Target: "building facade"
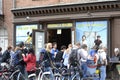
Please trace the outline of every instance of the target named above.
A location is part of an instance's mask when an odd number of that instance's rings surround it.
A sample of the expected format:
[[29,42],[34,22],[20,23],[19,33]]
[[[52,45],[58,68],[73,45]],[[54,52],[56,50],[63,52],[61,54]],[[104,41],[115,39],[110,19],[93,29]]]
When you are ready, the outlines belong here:
[[0,48],[1,46],[3,50],[1,51],[4,51],[7,47],[8,45],[12,45],[13,43],[13,22],[12,24],[13,19],[12,21],[13,18],[11,10],[13,7],[12,8],[12,4],[11,0],[8,0],[8,2],[4,0],[0,0]]

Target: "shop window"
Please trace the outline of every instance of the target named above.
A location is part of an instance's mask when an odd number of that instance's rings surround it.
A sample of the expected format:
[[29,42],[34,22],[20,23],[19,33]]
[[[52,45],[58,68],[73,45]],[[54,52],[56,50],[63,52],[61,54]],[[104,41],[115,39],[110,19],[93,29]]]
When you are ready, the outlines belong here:
[[88,51],[89,50],[95,45],[95,42],[94,42],[99,34],[99,36],[102,36],[100,37],[102,41],[102,45],[106,46],[107,48],[107,45],[108,41],[107,43],[108,36],[107,32],[108,34],[108,21],[86,21],[84,22],[76,22],[76,42],[80,42],[82,45],[82,36],[85,35],[86,37],[86,43],[88,47]]
[[4,28],[0,28],[0,47],[2,47],[2,52],[3,52],[7,49],[8,43],[8,34],[6,29]]
[[[16,28],[16,44],[17,46],[20,42],[24,42],[26,47],[31,47],[32,45],[32,30],[34,29],[38,29],[38,25],[36,24],[32,24],[30,25],[17,25]],[[22,32],[22,33],[21,34],[21,32]]]

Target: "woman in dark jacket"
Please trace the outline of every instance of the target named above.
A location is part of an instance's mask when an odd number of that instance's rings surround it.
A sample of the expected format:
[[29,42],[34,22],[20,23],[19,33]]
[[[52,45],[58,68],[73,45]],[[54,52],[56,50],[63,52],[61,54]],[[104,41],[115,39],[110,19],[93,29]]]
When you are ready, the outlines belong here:
[[52,47],[52,43],[47,43],[46,47],[45,51],[46,50],[44,54],[44,58],[43,59],[44,63],[45,71],[49,71],[51,73],[50,76],[50,80],[54,80],[54,79],[51,67],[52,67],[53,63],[52,56],[51,52],[50,54]]

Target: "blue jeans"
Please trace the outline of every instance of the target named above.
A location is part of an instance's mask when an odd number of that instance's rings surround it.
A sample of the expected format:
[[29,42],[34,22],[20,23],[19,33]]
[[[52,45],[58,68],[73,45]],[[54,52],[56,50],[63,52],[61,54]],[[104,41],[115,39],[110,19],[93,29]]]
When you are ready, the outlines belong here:
[[45,72],[49,71],[50,73],[50,80],[54,80],[54,77],[51,67],[45,67]]
[[106,80],[106,66],[101,66],[100,69],[100,80]]
[[83,77],[86,77],[87,71],[87,63],[85,62],[83,62],[81,66],[82,68],[83,73]]

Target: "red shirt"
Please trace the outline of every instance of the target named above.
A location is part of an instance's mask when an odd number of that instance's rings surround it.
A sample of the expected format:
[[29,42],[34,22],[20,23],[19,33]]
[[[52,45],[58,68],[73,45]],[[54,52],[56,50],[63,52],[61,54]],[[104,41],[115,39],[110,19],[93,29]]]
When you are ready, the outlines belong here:
[[28,54],[28,55],[23,57],[23,58],[27,65],[26,68],[27,71],[35,71],[36,63],[36,56],[32,54]]

